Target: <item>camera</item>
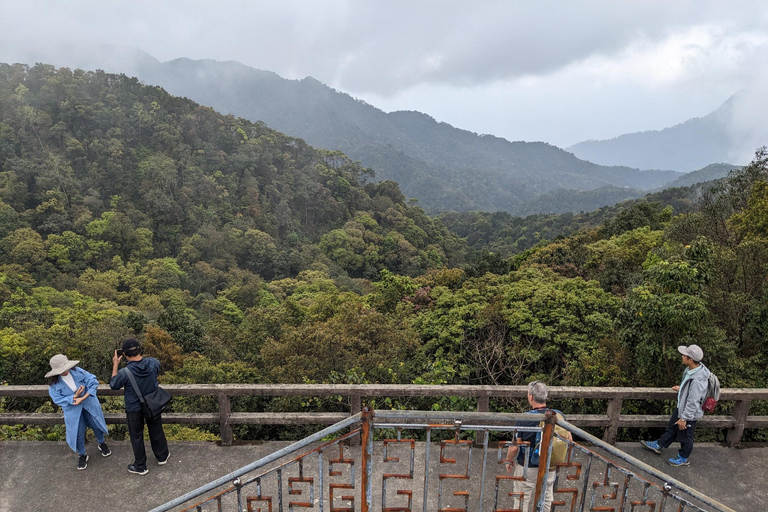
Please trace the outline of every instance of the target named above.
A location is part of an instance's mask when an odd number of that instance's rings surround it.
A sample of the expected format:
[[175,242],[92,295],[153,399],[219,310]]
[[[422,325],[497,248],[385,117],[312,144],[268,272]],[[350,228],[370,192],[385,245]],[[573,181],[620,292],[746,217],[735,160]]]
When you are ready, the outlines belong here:
[[122,357],[124,355],[124,351],[121,349],[117,349],[117,351],[116,352],[118,357]]

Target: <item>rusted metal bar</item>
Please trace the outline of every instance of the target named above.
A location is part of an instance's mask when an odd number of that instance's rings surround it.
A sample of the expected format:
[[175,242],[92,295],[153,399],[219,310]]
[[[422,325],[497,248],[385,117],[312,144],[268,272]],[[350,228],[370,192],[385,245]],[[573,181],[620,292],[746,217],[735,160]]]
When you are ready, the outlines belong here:
[[361,485],[363,494],[361,497],[361,512],[368,512],[372,503],[372,471],[373,449],[373,441],[372,430],[374,415],[374,411],[366,407],[361,413],[360,418],[362,422],[361,442],[362,446],[361,465]]
[[618,435],[619,423],[619,417],[620,417],[623,400],[622,398],[613,398],[608,403],[607,414],[610,420],[610,426],[604,430],[603,439],[606,443],[615,444]]
[[751,402],[747,400],[736,401],[733,413],[736,423],[728,431],[726,439],[726,443],[728,447],[737,447],[741,441],[748,415]]
[[[552,411],[547,411],[544,416],[545,423],[541,438],[541,443],[539,449],[539,465],[537,475],[537,480],[533,500],[535,506],[534,510],[540,512],[544,510],[544,505],[546,498],[547,482],[549,470],[549,462],[551,457],[553,432],[556,421],[556,414]],[[534,450],[534,447],[529,448]]]
[[229,396],[223,393],[218,393],[219,419],[221,442],[223,446],[231,446],[233,442],[233,434],[230,422],[231,406]]

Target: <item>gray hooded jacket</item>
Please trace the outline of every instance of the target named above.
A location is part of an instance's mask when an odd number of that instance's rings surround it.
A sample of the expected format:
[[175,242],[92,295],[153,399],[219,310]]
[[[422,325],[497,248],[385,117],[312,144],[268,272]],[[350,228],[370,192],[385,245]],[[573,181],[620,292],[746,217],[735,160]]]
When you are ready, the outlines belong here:
[[704,415],[702,406],[707,394],[710,370],[702,363],[698,371],[682,385],[679,393],[678,412],[678,417],[687,421],[696,421]]

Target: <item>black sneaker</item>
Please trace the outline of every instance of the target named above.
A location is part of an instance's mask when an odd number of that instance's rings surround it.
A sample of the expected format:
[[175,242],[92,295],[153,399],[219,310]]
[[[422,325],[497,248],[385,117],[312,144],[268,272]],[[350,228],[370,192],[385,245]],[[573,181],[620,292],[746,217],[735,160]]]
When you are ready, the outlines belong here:
[[107,445],[106,442],[105,442],[98,445],[98,448],[101,453],[103,457],[109,457],[112,453],[110,449]]
[[77,468],[79,470],[83,470],[87,468],[87,463],[89,459],[89,457],[86,453],[86,455],[80,455],[79,458]]
[[168,454],[165,459],[166,460],[160,461],[158,460],[157,464],[160,466],[164,465],[168,462],[170,455],[170,453],[168,453]]
[[145,468],[141,469],[137,468],[134,464],[130,464],[129,466],[128,464],[128,472],[140,475],[144,475],[148,473],[148,469]]

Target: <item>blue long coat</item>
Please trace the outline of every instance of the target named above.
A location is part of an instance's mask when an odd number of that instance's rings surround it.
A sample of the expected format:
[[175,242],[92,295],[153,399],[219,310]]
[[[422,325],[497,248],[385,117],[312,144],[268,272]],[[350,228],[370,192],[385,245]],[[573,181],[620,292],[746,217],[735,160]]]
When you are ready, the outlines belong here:
[[83,385],[89,396],[78,405],[73,405],[74,391],[69,388],[60,377],[56,383],[49,386],[49,394],[54,403],[62,407],[65,419],[66,433],[66,441],[73,451],[77,451],[77,435],[83,407],[92,415],[100,429],[107,433],[107,427],[100,403],[96,395],[99,383],[95,376],[79,367],[69,370],[74,380],[76,388]]

